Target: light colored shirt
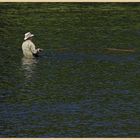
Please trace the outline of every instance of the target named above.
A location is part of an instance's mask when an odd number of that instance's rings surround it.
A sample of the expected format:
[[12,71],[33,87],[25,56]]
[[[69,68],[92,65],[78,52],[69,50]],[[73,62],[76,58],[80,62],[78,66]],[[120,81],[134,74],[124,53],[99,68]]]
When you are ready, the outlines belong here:
[[27,40],[23,42],[22,46],[22,50],[25,57],[29,58],[33,58],[34,57],[33,54],[36,54],[38,51],[35,46],[33,42],[31,40]]

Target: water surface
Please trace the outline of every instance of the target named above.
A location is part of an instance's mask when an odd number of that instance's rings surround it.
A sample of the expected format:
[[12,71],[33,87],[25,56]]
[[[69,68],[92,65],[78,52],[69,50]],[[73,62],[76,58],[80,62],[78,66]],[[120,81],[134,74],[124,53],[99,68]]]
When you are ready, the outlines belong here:
[[[0,10],[0,71],[0,137],[140,137],[140,86],[140,64],[139,47],[140,41],[139,37],[140,33],[140,3],[125,4],[107,3],[98,4],[100,3],[0,3]],[[45,49],[42,57],[35,59],[28,59],[24,58],[21,50],[21,46],[25,33],[29,31],[35,34],[34,41],[36,46]],[[130,49],[136,51],[132,52],[110,51],[106,48]]]

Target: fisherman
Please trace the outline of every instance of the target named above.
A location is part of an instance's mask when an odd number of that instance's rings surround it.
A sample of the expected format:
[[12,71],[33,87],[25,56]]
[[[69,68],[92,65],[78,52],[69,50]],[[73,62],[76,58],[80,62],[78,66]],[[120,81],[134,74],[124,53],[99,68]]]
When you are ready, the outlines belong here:
[[32,37],[35,35],[30,33],[30,32],[29,32],[25,33],[24,41],[25,40],[22,45],[22,49],[23,53],[26,58],[33,58],[38,56],[41,51],[43,51],[43,49],[37,48],[36,50],[36,48],[33,42],[32,41]]

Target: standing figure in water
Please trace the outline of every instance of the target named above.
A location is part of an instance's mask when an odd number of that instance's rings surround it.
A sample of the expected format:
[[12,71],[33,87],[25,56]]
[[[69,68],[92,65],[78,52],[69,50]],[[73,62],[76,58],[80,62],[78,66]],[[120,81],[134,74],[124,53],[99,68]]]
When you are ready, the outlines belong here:
[[36,49],[36,48],[33,42],[32,43],[32,38],[34,35],[29,32],[25,33],[24,41],[25,40],[22,45],[22,49],[23,53],[26,58],[33,58],[38,56],[38,54],[43,50],[39,48]]

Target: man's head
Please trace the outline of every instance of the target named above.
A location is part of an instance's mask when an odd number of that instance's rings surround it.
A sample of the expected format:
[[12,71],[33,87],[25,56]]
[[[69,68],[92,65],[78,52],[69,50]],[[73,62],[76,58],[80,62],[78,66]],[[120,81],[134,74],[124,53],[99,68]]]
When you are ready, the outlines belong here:
[[24,41],[25,40],[29,39],[32,40],[32,37],[35,35],[33,34],[32,34],[29,32],[25,33]]

